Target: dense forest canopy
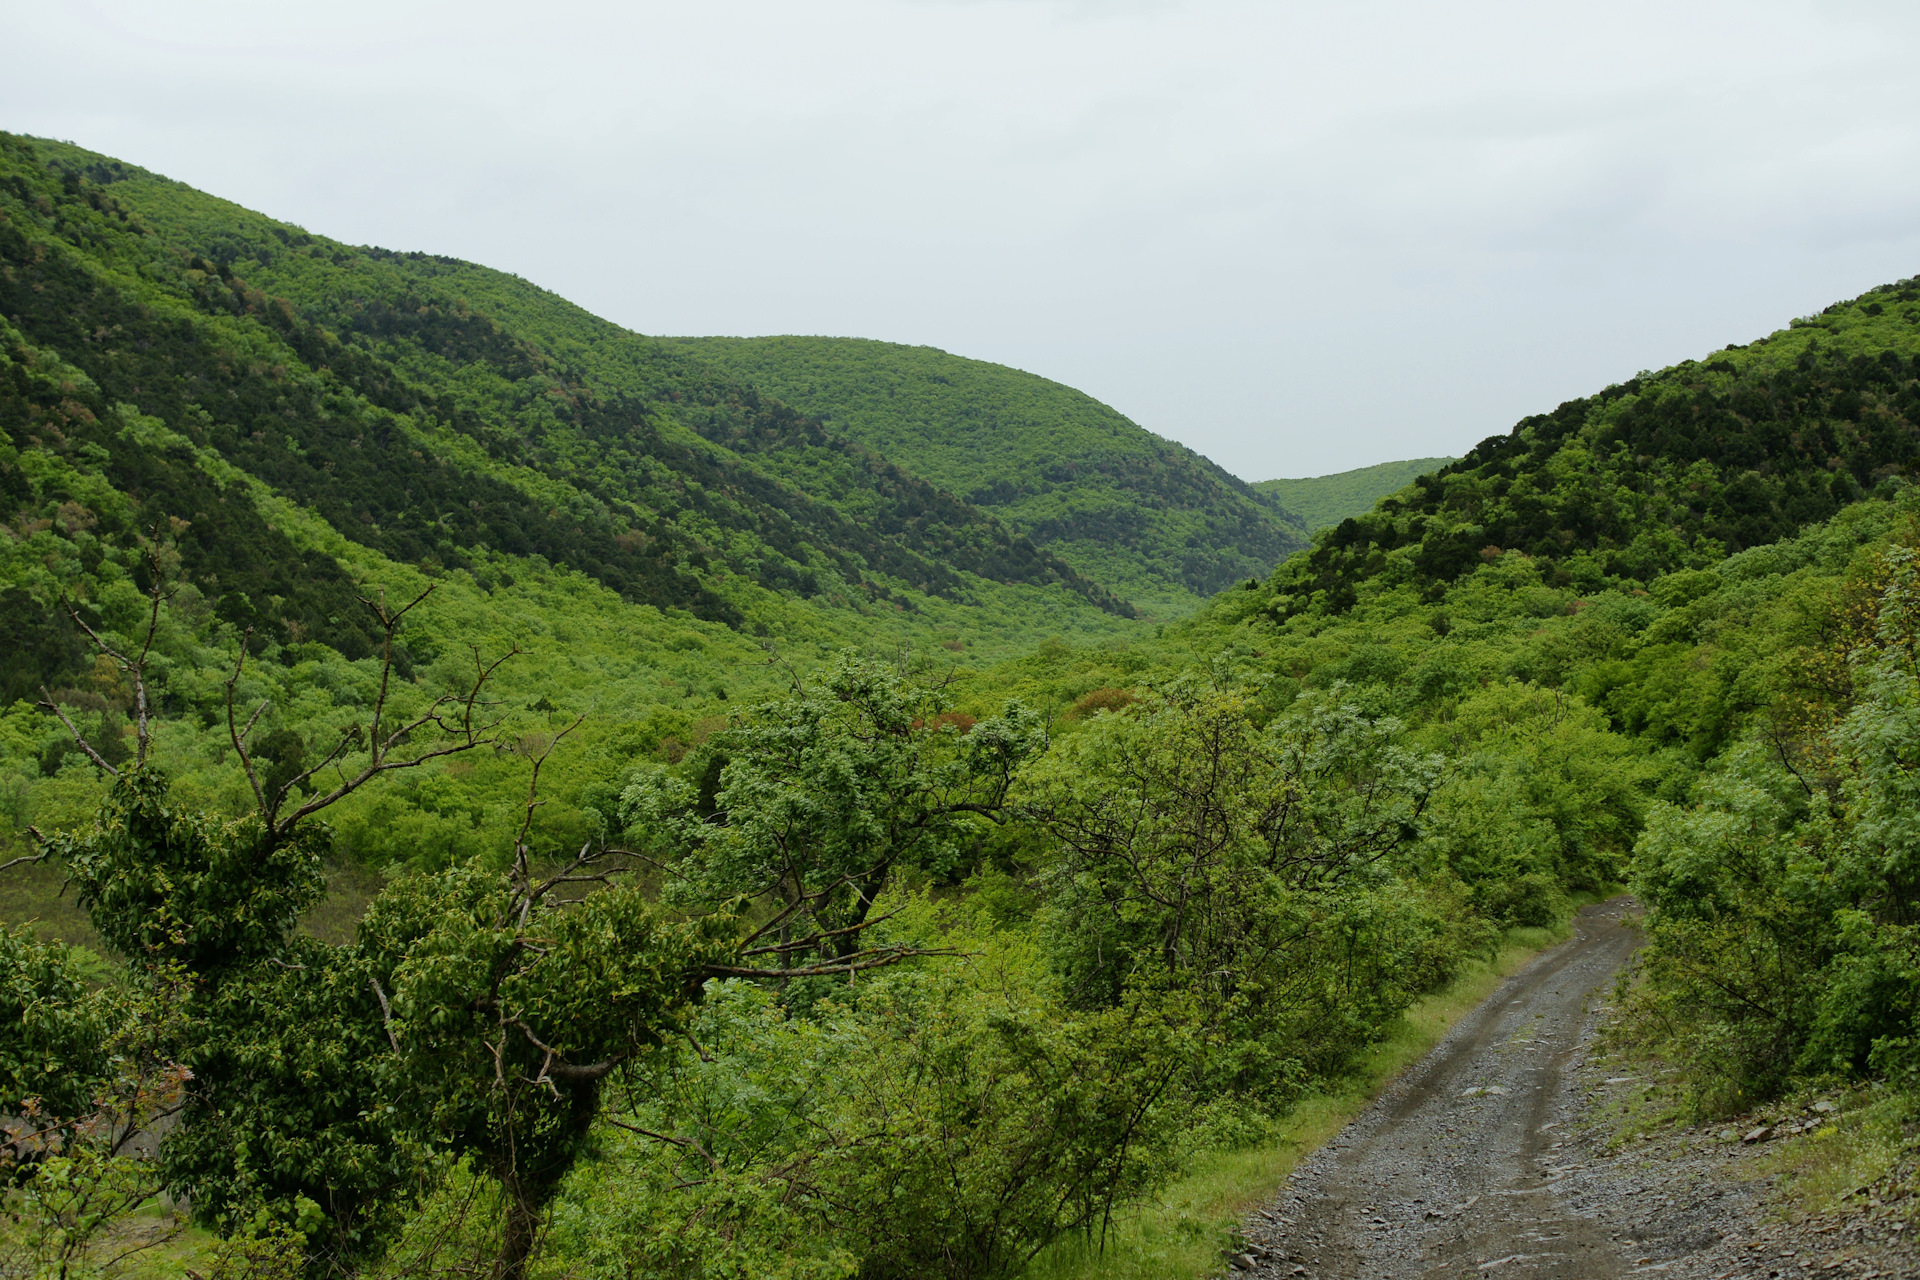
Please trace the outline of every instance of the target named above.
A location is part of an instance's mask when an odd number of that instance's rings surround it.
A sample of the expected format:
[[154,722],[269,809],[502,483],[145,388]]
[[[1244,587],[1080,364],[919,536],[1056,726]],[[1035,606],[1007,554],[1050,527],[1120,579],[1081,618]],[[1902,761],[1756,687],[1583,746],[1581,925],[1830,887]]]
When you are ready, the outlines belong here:
[[757,338],[687,338],[673,341],[997,515],[1038,543],[1158,616],[1180,616],[1232,582],[1262,576],[1301,543],[1305,529],[1287,505],[1267,503],[1255,490],[1186,447],[1153,434],[1082,392],[1018,370],[937,350],[858,339],[784,336]]
[[1556,581],[1594,590],[1604,584],[1642,583],[1674,570],[1706,568],[1722,556],[1780,538],[1831,514],[1888,479],[1910,477],[1920,458],[1920,285],[1907,280],[1832,306],[1770,336],[1627,382],[1526,419],[1365,514],[1343,521],[1279,575],[1275,612],[1287,616],[1321,600],[1336,610],[1349,607],[1364,582],[1408,582],[1433,593],[1510,548],[1550,564]]
[[[13,422],[53,421],[65,435],[79,412],[98,422],[130,410],[318,512],[342,534],[401,562],[464,568],[476,551],[538,556],[589,575],[623,596],[738,627],[749,622],[753,586],[808,598],[826,594],[905,604],[897,591],[967,600],[969,578],[1034,587],[1060,586],[1104,610],[1128,612],[1112,595],[987,515],[686,355],[604,323],[512,277],[427,255],[348,249],[87,152],[7,139],[7,274],[0,283],[15,366],[31,367],[28,350],[52,353],[88,378],[65,406],[16,380]],[[805,473],[806,492],[781,473]]]
[[[15,657],[0,679],[0,999],[0,1270],[104,1277],[128,1249],[174,1275],[845,1280],[1092,1275],[1127,1217],[1167,1212],[1185,1182],[1258,1167],[1298,1105],[1339,1092],[1410,1009],[1510,945],[1542,946],[1578,903],[1632,886],[1646,907],[1650,947],[1618,1025],[1683,1071],[1693,1116],[1718,1116],[1821,1082],[1869,1082],[1910,1097],[1920,1034],[1917,916],[1920,288],[1895,283],[1761,340],[1562,404],[1344,517],[1291,557],[1277,509],[1082,397],[1012,371],[885,344],[659,342],[611,326],[516,278],[445,258],[344,247],[73,146],[0,135],[0,625]],[[1232,1223],[1179,1211],[1142,1267],[1206,1275]],[[1054,510],[1139,514],[1128,536],[1046,534]],[[1224,586],[1183,622],[1143,620],[1128,600],[1167,602]],[[1912,1178],[1911,1148],[1891,1146],[1887,1178]]]

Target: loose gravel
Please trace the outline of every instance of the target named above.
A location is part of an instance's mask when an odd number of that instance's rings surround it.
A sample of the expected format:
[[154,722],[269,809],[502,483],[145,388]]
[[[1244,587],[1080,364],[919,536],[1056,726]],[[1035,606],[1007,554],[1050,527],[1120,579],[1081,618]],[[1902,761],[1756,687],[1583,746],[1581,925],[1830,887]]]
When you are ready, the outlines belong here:
[[1330,1142],[1303,1161],[1273,1201],[1249,1217],[1230,1262],[1239,1272],[1314,1280],[1515,1277],[1593,1280],[1641,1274],[1681,1280],[1800,1276],[1920,1277],[1920,1254],[1895,1224],[1860,1212],[1788,1224],[1767,1210],[1765,1181],[1751,1169],[1765,1142],[1729,1141],[1717,1131],[1631,1135],[1623,1146],[1598,1118],[1614,1097],[1643,1083],[1587,1061],[1607,987],[1641,942],[1629,898],[1582,909],[1572,939],[1544,953],[1512,978]]

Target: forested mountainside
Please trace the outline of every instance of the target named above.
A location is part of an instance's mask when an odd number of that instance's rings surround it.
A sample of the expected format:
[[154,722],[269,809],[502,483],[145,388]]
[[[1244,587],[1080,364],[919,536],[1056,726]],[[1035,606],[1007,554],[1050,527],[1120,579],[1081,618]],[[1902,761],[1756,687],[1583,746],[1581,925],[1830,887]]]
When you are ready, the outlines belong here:
[[508,1280],[1049,1280],[1216,1275],[1239,1213],[1285,1175],[1303,1129],[1357,1091],[1383,1043],[1418,1038],[1410,1010],[1485,977],[1488,957],[1548,944],[1576,902],[1634,887],[1651,943],[1609,1033],[1683,1091],[1669,1120],[1714,1118],[1831,1093],[1879,1127],[1814,1134],[1847,1195],[1912,1214],[1920,1092],[1920,486],[1913,485],[1917,287],[1894,284],[1767,338],[1531,417],[1173,623],[1147,626],[1013,526],[684,346],[624,334],[517,280],[461,263],[335,246],[88,152],[0,138],[0,587],[12,650],[1,729],[0,1027],[0,1271],[99,1277],[140,1246],[156,1274],[316,1280],[486,1274]]
[[1082,392],[1019,370],[921,347],[858,339],[781,336],[757,338],[690,338],[674,340],[686,348],[1003,519],[1086,574],[1158,615],[1182,614],[1229,584],[1264,575],[1303,541],[1304,528],[1287,507],[1266,502],[1243,482],[1187,448],[1153,434]]
[[1310,534],[1338,524],[1341,520],[1368,512],[1379,500],[1413,482],[1418,476],[1439,470],[1456,459],[1440,457],[1389,462],[1324,476],[1292,479],[1275,479],[1253,483],[1250,488],[1269,497],[1286,510],[1299,516]]
[[1907,280],[1837,304],[1772,335],[1620,384],[1526,419],[1365,514],[1341,522],[1279,576],[1275,612],[1283,617],[1323,600],[1335,610],[1350,606],[1364,583],[1410,583],[1434,592],[1509,548],[1550,564],[1556,582],[1593,590],[1608,583],[1644,582],[1674,569],[1706,567],[1724,555],[1777,539],[1832,514],[1888,477],[1910,476],[1920,459],[1920,284]]
[[[1125,615],[1126,605],[1002,523],[681,351],[620,330],[516,278],[453,260],[342,247],[108,158],[53,143],[0,139],[5,269],[0,294],[12,375],[7,413],[15,448],[47,455],[135,498],[128,522],[98,526],[109,542],[163,517],[188,522],[180,548],[193,582],[220,581],[215,608],[288,637],[287,626],[356,651],[324,584],[339,577],[322,556],[300,567],[235,504],[215,518],[175,443],[205,450],[322,516],[345,537],[399,561],[429,568],[475,566],[487,554],[535,555],[592,578],[623,597],[741,628],[773,606],[768,593],[910,607],[915,595],[967,601],[973,580],[1068,591],[1099,608]],[[9,460],[7,480],[15,500],[27,500],[33,466]],[[35,371],[51,360],[84,378]],[[247,590],[265,575],[278,584],[272,591]]]

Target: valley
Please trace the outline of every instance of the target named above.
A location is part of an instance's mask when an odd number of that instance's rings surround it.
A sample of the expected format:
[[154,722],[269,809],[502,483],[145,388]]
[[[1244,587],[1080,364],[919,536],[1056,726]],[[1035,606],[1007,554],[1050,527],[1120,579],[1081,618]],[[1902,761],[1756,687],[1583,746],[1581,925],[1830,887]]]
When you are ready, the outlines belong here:
[[[1782,1116],[1829,1094],[1863,1101],[1797,1165],[1740,1204],[1741,1238],[1830,1214],[1878,1241],[1913,1214],[1920,774],[1920,283],[1899,280],[1719,351],[1574,397],[1447,457],[1253,485],[1068,386],[927,347],[822,337],[680,338],[634,334],[518,277],[448,257],[343,244],[73,144],[0,134],[0,831],[0,944],[0,1096],[12,1127],[0,1269],[59,1265],[70,1275],[859,1280],[1143,1280],[1214,1273],[1246,1243],[1270,1274],[1624,1274],[1705,1252],[1587,1212],[1553,1123],[1701,1145],[1734,1117]],[[1344,1102],[1427,1001],[1562,928],[1573,929],[1318,1153],[1288,1149],[1298,1118]],[[1617,1116],[1589,1068],[1606,1056],[1662,1080]],[[1249,1215],[1303,1155],[1277,1208]]]

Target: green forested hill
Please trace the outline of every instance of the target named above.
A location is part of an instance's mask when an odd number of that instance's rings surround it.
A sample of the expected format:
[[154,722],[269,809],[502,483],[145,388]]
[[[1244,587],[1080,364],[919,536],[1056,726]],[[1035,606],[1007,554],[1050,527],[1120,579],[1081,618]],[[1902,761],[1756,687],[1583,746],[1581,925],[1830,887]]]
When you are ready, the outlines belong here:
[[1275,580],[1275,616],[1291,616],[1321,602],[1336,611],[1351,606],[1363,584],[1410,584],[1433,595],[1505,550],[1520,550],[1549,566],[1553,581],[1592,590],[1608,584],[1641,583],[1672,570],[1705,567],[1727,554],[1779,539],[1834,512],[1891,477],[1911,476],[1920,463],[1920,285],[1907,280],[1832,306],[1767,337],[1616,385],[1523,421],[1369,511],[1320,534],[1312,551],[1288,562]]
[[[402,641],[400,674],[428,685],[451,680],[469,649],[527,651],[501,678],[535,729],[554,713],[594,711],[572,773],[561,761],[552,813],[563,816],[661,737],[686,741],[741,693],[778,683],[763,648],[806,662],[839,648],[947,647],[979,659],[1056,636],[1113,636],[1137,629],[1127,604],[1005,524],[679,349],[624,331],[512,276],[448,259],[344,247],[109,158],[59,144],[0,135],[0,629],[12,655],[0,677],[0,785],[14,786],[13,826],[76,816],[96,788],[63,772],[62,730],[28,706],[46,687],[95,727],[126,724],[128,690],[102,675],[67,606],[95,626],[134,627],[151,546],[172,564],[179,592],[159,657],[170,666],[160,710],[178,724],[216,722],[223,669],[244,639],[274,725],[309,743],[373,695],[358,667],[376,654],[365,596],[435,590]],[[340,814],[340,848],[377,859],[414,841],[447,852],[471,848],[491,806],[429,774],[402,821],[367,810]],[[318,697],[330,709],[316,719],[294,709]],[[234,781],[214,749],[207,777]]]
[[1439,469],[1455,459],[1440,457],[1390,462],[1318,477],[1264,480],[1249,487],[1272,498],[1278,505],[1301,518],[1309,532],[1316,532],[1371,509],[1378,500],[1400,489],[1419,476]]
[[[1004,525],[678,350],[621,330],[511,276],[451,260],[343,247],[114,161],[52,144],[9,139],[0,308],[20,345],[51,351],[89,377],[103,406],[127,405],[320,513],[347,537],[408,563],[462,565],[478,550],[537,555],[590,576],[625,597],[740,627],[769,602],[754,591],[906,603],[899,591],[965,601],[972,579],[1069,591],[1101,609],[1126,612],[1112,596]],[[57,404],[17,408],[26,419],[60,414]],[[782,477],[803,471],[810,482],[805,492]]]
[[974,503],[987,508],[1091,577],[1158,614],[1181,614],[1226,585],[1265,573],[1303,540],[1299,523],[1222,469],[1184,447],[1152,434],[1084,393],[1018,370],[937,350],[859,339],[787,337],[676,339],[682,346]]

